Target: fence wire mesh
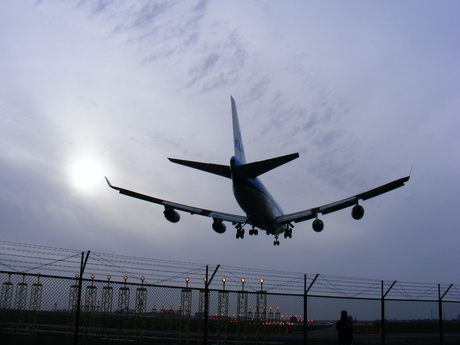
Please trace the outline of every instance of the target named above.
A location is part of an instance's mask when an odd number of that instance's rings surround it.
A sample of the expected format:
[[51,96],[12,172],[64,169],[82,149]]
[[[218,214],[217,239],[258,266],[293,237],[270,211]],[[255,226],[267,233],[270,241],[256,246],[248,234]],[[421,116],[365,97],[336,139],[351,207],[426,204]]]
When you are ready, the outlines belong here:
[[[284,344],[335,344],[337,335],[334,325],[343,309],[348,310],[354,321],[355,344],[406,343],[410,338],[420,344],[457,344],[460,339],[460,297],[458,285],[385,281],[224,266],[219,266],[213,279],[206,288],[204,280],[208,267],[211,274],[218,266],[99,253],[6,242],[0,242],[0,264],[4,269],[0,271],[0,338],[3,344],[36,343],[82,344],[113,343],[127,340],[135,343],[206,344],[261,344],[275,343]],[[78,276],[84,254],[89,255],[83,277]],[[384,328],[386,338],[381,336]]]

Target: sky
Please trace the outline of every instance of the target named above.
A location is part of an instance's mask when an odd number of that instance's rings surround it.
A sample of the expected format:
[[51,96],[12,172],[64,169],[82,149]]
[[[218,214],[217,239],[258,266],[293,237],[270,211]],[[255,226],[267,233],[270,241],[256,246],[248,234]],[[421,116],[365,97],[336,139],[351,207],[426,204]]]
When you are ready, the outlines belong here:
[[[0,1],[0,240],[160,259],[375,279],[459,284],[460,230],[460,113],[460,3],[425,1],[320,1],[94,1]],[[233,197],[230,180],[170,163],[168,157],[228,165],[233,154],[230,97],[236,100],[247,160],[255,161],[297,152],[301,157],[260,177],[286,213],[307,209],[346,198],[410,174],[410,181],[403,187],[362,203],[367,213],[359,222],[350,217],[350,208],[320,217],[326,225],[322,233],[313,232],[310,220],[295,224],[292,239],[280,238],[280,246],[273,246],[273,237],[261,234],[237,240],[231,223],[223,235],[213,232],[209,218],[182,213],[180,223],[170,224],[163,216],[163,207],[117,194],[107,186],[104,176],[117,186],[179,203],[230,213],[243,214]]]

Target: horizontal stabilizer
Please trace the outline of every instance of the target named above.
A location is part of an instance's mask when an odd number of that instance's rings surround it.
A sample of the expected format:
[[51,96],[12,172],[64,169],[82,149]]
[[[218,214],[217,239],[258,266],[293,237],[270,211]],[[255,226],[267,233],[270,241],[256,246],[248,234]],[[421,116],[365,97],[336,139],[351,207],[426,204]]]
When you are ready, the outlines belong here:
[[239,168],[244,174],[250,178],[255,178],[260,175],[275,168],[284,164],[299,157],[299,153],[295,153],[283,156],[255,162],[246,164],[239,166]]
[[231,171],[229,166],[209,163],[204,163],[192,161],[182,160],[170,158],[168,158],[171,162],[189,167],[207,172],[229,178],[231,178]]

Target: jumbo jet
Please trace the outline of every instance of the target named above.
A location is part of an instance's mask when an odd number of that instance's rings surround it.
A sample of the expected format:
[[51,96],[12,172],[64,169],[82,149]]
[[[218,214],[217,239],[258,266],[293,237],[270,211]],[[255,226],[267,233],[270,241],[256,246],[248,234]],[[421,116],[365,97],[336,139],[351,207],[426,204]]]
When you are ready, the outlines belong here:
[[245,215],[232,214],[185,205],[146,195],[112,185],[106,177],[108,185],[122,194],[164,206],[164,216],[169,221],[175,223],[181,219],[177,211],[181,211],[209,217],[213,220],[212,227],[215,232],[222,234],[227,230],[224,222],[230,222],[236,227],[236,239],[243,239],[245,234],[244,225],[250,225],[249,235],[258,235],[258,229],[274,236],[274,246],[279,245],[279,236],[284,233],[284,238],[292,238],[293,223],[314,219],[312,225],[314,231],[321,232],[325,226],[319,216],[353,206],[351,212],[352,217],[357,220],[361,219],[364,214],[364,207],[358,203],[362,200],[366,200],[403,186],[409,180],[410,176],[405,177],[348,198],[321,206],[292,213],[285,214],[282,209],[262,183],[258,177],[267,172],[299,157],[298,153],[291,154],[265,160],[250,163],[246,162],[245,154],[235,101],[231,96],[231,103],[234,141],[234,155],[230,160],[230,165],[223,165],[168,158],[171,162],[225,177],[231,179],[235,198]]

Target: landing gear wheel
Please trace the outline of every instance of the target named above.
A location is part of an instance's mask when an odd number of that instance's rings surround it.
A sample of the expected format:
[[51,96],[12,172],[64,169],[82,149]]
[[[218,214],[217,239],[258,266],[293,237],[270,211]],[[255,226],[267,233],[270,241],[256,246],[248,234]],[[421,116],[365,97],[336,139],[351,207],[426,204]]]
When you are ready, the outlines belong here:
[[253,228],[254,229],[250,229],[249,231],[249,235],[258,235],[258,230]]
[[244,229],[237,229],[236,237],[237,239],[239,238],[243,239],[244,237]]
[[274,244],[275,246],[279,246],[278,235],[276,235],[275,238]]

